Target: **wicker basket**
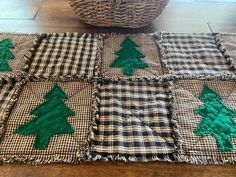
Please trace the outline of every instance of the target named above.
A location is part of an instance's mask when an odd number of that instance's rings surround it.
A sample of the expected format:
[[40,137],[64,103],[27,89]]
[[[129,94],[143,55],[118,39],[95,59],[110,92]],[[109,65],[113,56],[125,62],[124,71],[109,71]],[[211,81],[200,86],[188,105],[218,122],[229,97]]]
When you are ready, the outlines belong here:
[[93,25],[100,26],[114,26],[134,28],[142,27],[147,25],[155,18],[159,15],[168,3],[169,0],[68,0],[75,13],[78,15],[79,19],[86,23]]

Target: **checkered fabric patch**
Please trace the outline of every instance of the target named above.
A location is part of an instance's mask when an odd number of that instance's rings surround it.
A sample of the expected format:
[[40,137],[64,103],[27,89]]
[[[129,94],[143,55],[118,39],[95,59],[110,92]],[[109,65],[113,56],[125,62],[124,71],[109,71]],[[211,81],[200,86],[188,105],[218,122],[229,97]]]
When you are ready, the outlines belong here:
[[193,74],[198,75],[202,75],[225,74],[233,74],[233,69],[218,49],[216,43],[215,36],[211,34],[177,34],[165,33],[161,36],[159,36],[159,41],[161,48],[163,56],[163,61],[165,64],[168,71],[167,72],[171,74],[183,75],[185,74],[189,75]]
[[[160,58],[159,51],[157,44],[156,44],[154,36],[149,34],[136,34],[138,35],[133,35],[129,36],[133,41],[140,46],[136,49],[139,51],[143,54],[145,55],[145,57],[141,59],[141,60],[149,65],[149,67],[148,68],[140,69],[135,69],[134,77],[135,76],[139,77],[143,76],[150,77],[163,75],[162,67],[160,62]],[[121,68],[114,68],[109,66],[116,58],[117,57],[114,53],[120,49],[120,45],[127,35],[119,35],[114,34],[110,35],[107,35],[104,40],[104,47],[102,57],[101,72],[103,76],[112,77],[112,78],[127,77],[127,76],[122,74]]]
[[87,145],[86,141],[88,137],[89,127],[91,122],[92,110],[91,112],[92,96],[92,87],[89,83],[81,82],[59,82],[58,84],[68,96],[70,98],[64,101],[67,106],[75,112],[75,116],[68,117],[68,121],[76,132],[71,134],[55,135],[51,138],[47,149],[43,150],[37,150],[32,147],[36,136],[30,135],[24,135],[14,134],[14,131],[20,126],[25,124],[34,118],[35,116],[28,113],[40,104],[44,102],[43,95],[51,89],[55,83],[53,82],[28,82],[23,88],[16,103],[13,108],[5,127],[5,132],[0,145],[0,158],[5,162],[21,161],[32,164],[38,164],[58,162],[75,163],[79,161],[82,154]]
[[236,66],[236,34],[220,34],[220,39],[221,37],[220,43],[224,45],[222,47],[221,45],[222,52],[227,59],[231,60],[231,61],[234,65],[235,68]]
[[[143,157],[150,157],[151,160],[155,160],[155,157],[159,154],[169,154],[175,152],[175,145],[172,133],[173,126],[171,121],[171,117],[169,87],[169,82],[155,81],[139,81],[135,82],[122,80],[124,81],[106,81],[101,84],[100,92],[99,115],[98,123],[92,143],[91,148],[91,152],[95,154],[111,155],[115,155],[138,158]],[[141,161],[145,159],[141,159]]]
[[81,35],[74,33],[47,34],[44,39],[40,40],[40,43],[37,47],[33,52],[33,56],[29,70],[29,73],[32,78],[37,79],[64,78],[62,77],[68,78],[72,77],[81,78],[86,78],[90,79],[94,76],[96,61],[97,63],[97,58],[99,46],[101,42],[98,35],[85,34]]
[[0,120],[0,138],[2,138],[4,130],[4,124],[10,113],[11,112],[9,112],[16,100],[16,97],[20,89],[21,88],[20,83],[16,83],[16,82],[12,80],[13,81],[5,82],[1,82],[0,85]]
[[[183,80],[181,81],[177,81],[173,92],[175,98],[176,116],[179,128],[181,146],[180,147],[180,155],[187,157],[189,157],[190,161],[196,163],[213,163],[226,162],[231,159],[235,159],[236,151],[224,153],[218,150],[217,144],[215,138],[211,136],[198,136],[194,134],[194,130],[198,127],[200,122],[203,118],[202,116],[194,114],[194,110],[205,104],[204,102],[198,99],[198,97],[204,88],[204,84],[206,84],[212,89],[219,93],[223,97],[222,103],[231,109],[236,110],[236,81],[223,81],[217,80],[213,81],[193,80]],[[236,146],[236,139],[232,138],[231,140]]]
[[4,76],[7,73],[13,73],[17,74],[17,72],[22,71],[25,66],[25,64],[24,55],[28,53],[31,48],[33,47],[34,43],[37,38],[37,35],[29,34],[16,34],[4,33],[0,33],[0,41],[8,38],[12,40],[15,45],[15,48],[9,50],[14,54],[15,58],[11,60],[8,60],[8,62],[12,70],[13,71],[7,72],[0,72],[0,77]]

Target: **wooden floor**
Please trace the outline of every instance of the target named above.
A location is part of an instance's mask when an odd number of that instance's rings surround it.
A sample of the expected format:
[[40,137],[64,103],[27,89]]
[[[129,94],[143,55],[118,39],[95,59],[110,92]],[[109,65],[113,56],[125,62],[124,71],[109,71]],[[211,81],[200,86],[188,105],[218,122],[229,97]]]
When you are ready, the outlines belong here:
[[[66,0],[0,0],[0,32],[62,32],[66,31],[89,32],[109,32],[130,33],[163,31],[170,32],[236,32],[236,0],[169,0],[171,1],[163,13],[151,24],[144,28],[132,30],[119,28],[101,28],[95,27],[81,23],[73,13]],[[133,163],[135,164],[93,162],[79,165],[71,165],[61,164],[34,166],[19,164],[11,164],[0,166],[0,177],[88,177],[111,177],[122,176],[129,177],[133,176],[146,177],[236,177],[236,170],[235,166],[227,165],[211,165],[207,166],[183,164],[157,163]]]

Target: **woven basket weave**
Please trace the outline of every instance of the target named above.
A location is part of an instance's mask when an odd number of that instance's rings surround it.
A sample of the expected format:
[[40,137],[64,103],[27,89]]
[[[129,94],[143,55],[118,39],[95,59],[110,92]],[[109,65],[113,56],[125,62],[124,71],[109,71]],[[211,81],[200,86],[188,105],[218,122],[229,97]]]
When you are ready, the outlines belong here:
[[74,11],[79,18],[79,19],[88,24],[99,26],[117,26],[122,27],[135,28],[142,27],[147,25],[155,18],[160,14],[167,4],[168,4],[169,0],[69,0],[69,2]]

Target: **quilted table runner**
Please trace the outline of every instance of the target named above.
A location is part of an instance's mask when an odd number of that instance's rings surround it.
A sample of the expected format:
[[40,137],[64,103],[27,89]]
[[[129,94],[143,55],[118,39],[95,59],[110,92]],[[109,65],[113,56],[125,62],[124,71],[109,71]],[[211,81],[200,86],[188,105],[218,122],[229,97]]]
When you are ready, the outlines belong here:
[[133,34],[128,35],[108,34],[53,33],[37,34],[22,34],[0,33],[0,162],[7,163],[18,161],[35,165],[55,162],[76,163],[101,160],[106,161],[147,162],[155,161],[182,162],[201,164],[220,164],[236,162],[236,34],[206,33],[197,34],[177,33]]

